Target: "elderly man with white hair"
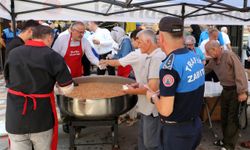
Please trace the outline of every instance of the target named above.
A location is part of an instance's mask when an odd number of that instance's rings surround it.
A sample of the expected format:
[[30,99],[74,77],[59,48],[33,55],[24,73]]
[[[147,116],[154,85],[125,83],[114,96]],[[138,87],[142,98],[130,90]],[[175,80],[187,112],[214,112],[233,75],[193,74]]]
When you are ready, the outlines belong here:
[[232,50],[231,46],[231,42],[227,33],[228,33],[228,31],[227,27],[223,26],[221,29],[221,33],[224,41],[224,45],[222,46],[224,46],[224,50]]
[[161,150],[162,148],[160,136],[161,130],[161,125],[157,110],[155,106],[151,102],[147,101],[146,95],[147,89],[155,92],[159,92],[159,75],[160,65],[162,61],[166,56],[162,51],[157,44],[156,34],[151,30],[142,30],[137,34],[139,46],[142,54],[147,54],[147,57],[142,59],[144,65],[142,66],[140,75],[137,79],[137,83],[129,85],[127,90],[124,91],[129,94],[138,94],[138,111],[140,114],[139,126],[138,131],[139,129],[138,142],[138,150]]

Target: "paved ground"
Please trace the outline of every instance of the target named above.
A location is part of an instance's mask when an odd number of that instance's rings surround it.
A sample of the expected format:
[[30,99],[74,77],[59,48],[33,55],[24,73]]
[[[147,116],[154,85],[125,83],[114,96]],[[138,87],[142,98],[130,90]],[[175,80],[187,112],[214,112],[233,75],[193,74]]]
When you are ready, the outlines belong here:
[[[90,143],[97,142],[101,143],[106,142],[110,142],[112,138],[111,139],[111,134],[110,127],[105,127],[99,126],[101,127],[90,127],[83,129],[81,133],[79,138],[77,139],[77,143]],[[137,123],[132,126],[128,126],[125,122],[119,126],[119,142],[120,150],[135,150],[137,141]],[[7,150],[7,144],[8,146],[7,138],[4,125],[4,121],[6,101],[6,90],[4,87],[4,81],[0,75],[0,150]],[[208,127],[208,123],[204,123],[203,136],[200,146],[196,150],[218,150],[220,149],[212,144],[215,139],[211,131]],[[63,132],[60,125],[59,132],[59,139],[58,150],[68,150],[69,144],[69,135]],[[109,145],[94,145],[92,146],[84,146],[78,147],[78,150],[110,150],[113,148]],[[249,139],[250,141],[250,128],[245,129],[247,130],[242,130],[239,138],[239,142]],[[218,133],[220,138],[220,122],[214,122],[214,131]],[[237,145],[237,146],[236,150],[246,150]],[[250,116],[250,109],[248,109],[248,113]]]

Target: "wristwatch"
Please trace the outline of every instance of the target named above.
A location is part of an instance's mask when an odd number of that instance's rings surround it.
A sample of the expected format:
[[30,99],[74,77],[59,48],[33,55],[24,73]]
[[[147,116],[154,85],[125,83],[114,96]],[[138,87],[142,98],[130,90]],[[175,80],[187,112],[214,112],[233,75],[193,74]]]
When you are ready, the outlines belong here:
[[154,98],[158,96],[157,94],[153,94],[150,99],[150,101],[152,104],[156,104],[154,102]]

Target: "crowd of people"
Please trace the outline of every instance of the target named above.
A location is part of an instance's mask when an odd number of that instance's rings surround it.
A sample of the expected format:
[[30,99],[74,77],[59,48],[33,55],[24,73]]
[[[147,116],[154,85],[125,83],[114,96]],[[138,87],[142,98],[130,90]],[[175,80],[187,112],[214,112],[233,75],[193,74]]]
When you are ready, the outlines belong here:
[[[128,85],[124,93],[138,95],[138,104],[132,111],[132,119],[138,119],[138,150],[195,150],[200,143],[202,136],[202,123],[200,117],[203,101],[205,81],[219,81],[223,88],[221,95],[221,109],[222,139],[215,141],[214,144],[221,147],[221,150],[234,150],[237,142],[239,130],[238,123],[238,111],[240,103],[247,100],[248,82],[243,66],[232,50],[226,26],[221,28],[221,33],[216,27],[206,27],[198,37],[194,30],[190,35],[183,37],[184,27],[182,19],[174,17],[163,17],[159,23],[159,30],[156,32],[150,29],[143,29],[139,28],[127,35],[122,27],[116,26],[109,30],[98,26],[98,22],[73,22],[69,28],[60,34],[49,26],[33,20],[26,21],[22,30],[18,30],[14,39],[12,23],[9,29],[4,30],[1,43],[6,48],[4,74],[8,91],[7,97],[6,128],[9,136],[11,149],[16,150],[38,149],[40,150],[57,149],[58,127],[58,122],[55,109],[56,103],[53,92],[54,86],[58,87],[61,94],[70,93],[74,87],[72,78],[90,75],[90,64],[97,66],[97,75],[105,75],[107,70],[108,75],[116,75],[135,79],[136,83]],[[250,148],[250,144],[244,142],[241,146]],[[190,26],[196,30],[198,26]],[[136,117],[134,112],[139,113]]]

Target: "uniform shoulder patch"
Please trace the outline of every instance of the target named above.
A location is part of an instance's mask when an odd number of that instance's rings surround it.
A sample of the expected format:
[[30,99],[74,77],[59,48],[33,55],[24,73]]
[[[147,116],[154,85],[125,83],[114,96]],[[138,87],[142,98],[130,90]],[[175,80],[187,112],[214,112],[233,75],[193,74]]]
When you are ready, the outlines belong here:
[[173,70],[172,69],[175,56],[176,55],[172,54],[169,56],[168,57],[165,64],[164,63],[163,69]]
[[170,87],[174,84],[175,80],[173,76],[169,74],[167,74],[163,77],[162,81],[165,87]]

